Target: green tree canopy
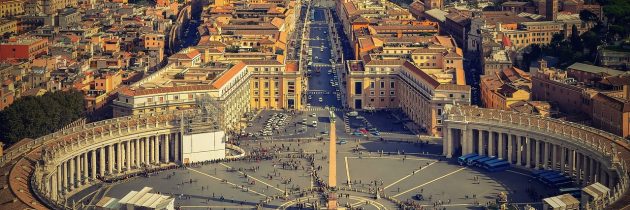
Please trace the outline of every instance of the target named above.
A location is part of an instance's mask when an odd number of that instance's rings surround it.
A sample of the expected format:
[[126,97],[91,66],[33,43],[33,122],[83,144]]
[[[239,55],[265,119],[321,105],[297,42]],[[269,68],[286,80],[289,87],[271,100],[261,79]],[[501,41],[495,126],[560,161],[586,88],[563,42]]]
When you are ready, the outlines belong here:
[[84,103],[83,94],[79,91],[73,90],[71,91],[60,91],[47,93],[42,96],[29,96],[23,97],[14,102],[11,106],[0,112],[0,138],[4,144],[10,145],[24,138],[36,138],[47,134],[59,129],[84,116],[85,107]]

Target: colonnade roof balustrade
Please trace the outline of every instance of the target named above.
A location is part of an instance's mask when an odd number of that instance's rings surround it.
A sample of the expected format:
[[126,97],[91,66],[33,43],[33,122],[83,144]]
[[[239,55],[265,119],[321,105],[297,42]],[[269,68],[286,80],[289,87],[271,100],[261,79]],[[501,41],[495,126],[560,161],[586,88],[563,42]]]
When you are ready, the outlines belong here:
[[4,198],[0,204],[0,208],[21,208],[25,207],[37,209],[48,209],[37,198],[37,193],[31,193],[38,190],[37,183],[42,177],[56,166],[55,164],[46,164],[56,159],[81,150],[100,141],[102,137],[111,138],[126,134],[132,134],[138,131],[144,131],[161,127],[160,125],[167,125],[184,116],[199,116],[201,110],[195,109],[179,110],[120,117],[68,128],[43,136],[23,145],[8,150],[0,159],[0,171],[3,177],[0,183],[8,188],[0,189],[0,197]]
[[616,171],[620,175],[619,191],[624,193],[618,195],[618,198],[615,203],[607,208],[612,209],[619,209],[625,207],[630,207],[630,196],[628,190],[628,162],[630,159],[630,144],[628,140],[614,134],[580,124],[565,121],[536,115],[532,115],[502,110],[481,108],[474,106],[456,105],[449,108],[445,109],[444,121],[448,124],[450,122],[477,123],[487,125],[498,125],[517,128],[524,128],[525,132],[555,135],[567,143],[577,145],[597,154],[602,154]]

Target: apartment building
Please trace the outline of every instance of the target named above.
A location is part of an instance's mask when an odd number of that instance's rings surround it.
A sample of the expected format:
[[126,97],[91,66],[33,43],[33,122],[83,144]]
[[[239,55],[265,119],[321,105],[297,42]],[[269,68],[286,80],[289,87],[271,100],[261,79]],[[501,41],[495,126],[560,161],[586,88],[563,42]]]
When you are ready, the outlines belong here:
[[0,3],[0,18],[12,17],[23,14],[24,12],[24,1],[22,0],[1,0]]
[[0,43],[0,60],[16,59],[20,59],[33,60],[37,56],[49,53],[48,52],[48,40],[44,38],[32,37],[12,37],[6,42]]
[[515,67],[508,67],[494,73],[482,75],[480,81],[480,88],[482,105],[487,108],[506,110],[512,110],[512,104],[523,101],[528,102],[530,99],[531,85],[531,79],[529,74]]
[[428,74],[409,61],[403,60],[371,60],[367,62],[360,60],[348,61],[346,66],[347,100],[350,108],[366,110],[400,108],[417,125],[423,130],[432,135],[441,136],[441,118],[443,107],[447,104],[471,104],[470,86],[450,83],[441,84],[435,77]]
[[0,20],[0,35],[5,35],[3,34],[11,33],[16,34],[18,30],[17,23],[17,22],[18,21],[14,20],[2,19],[4,20]]
[[558,108],[563,113],[575,116],[584,116],[588,123],[593,126],[626,138],[630,137],[629,126],[630,99],[628,85],[630,85],[630,74],[620,71],[579,63],[574,64],[568,67],[567,70],[560,70],[546,67],[544,60],[539,67],[532,69],[532,98],[535,100],[548,101]]

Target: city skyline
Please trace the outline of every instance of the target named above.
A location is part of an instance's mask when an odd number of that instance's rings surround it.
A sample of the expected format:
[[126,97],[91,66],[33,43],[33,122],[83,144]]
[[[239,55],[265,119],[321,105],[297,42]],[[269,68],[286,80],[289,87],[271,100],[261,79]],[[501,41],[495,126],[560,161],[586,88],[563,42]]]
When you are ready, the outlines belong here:
[[619,0],[453,1],[431,0],[171,0],[144,1],[108,0],[0,0],[0,79],[0,172],[0,209],[228,209],[630,209],[629,189],[630,131],[630,3]]

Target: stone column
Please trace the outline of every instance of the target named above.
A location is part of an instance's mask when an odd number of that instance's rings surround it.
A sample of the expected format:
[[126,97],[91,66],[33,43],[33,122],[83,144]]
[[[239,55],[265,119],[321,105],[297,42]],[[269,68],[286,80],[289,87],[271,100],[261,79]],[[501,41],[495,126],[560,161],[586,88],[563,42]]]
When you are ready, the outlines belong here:
[[525,142],[524,151],[526,155],[525,156],[526,160],[525,163],[527,168],[531,168],[531,163],[532,147],[531,140],[530,138],[526,136],[525,138]]
[[566,148],[560,146],[560,151],[561,149],[560,156],[561,156],[560,161],[560,170],[562,173],[566,173],[566,157],[567,155]]
[[165,137],[164,141],[165,141],[163,145],[164,145],[164,161],[165,163],[169,163],[170,161],[170,153],[169,149],[170,139],[172,135],[173,134],[169,134]]
[[116,160],[116,169],[117,173],[121,173],[122,171],[122,166],[121,168],[122,163],[121,156],[122,149],[121,147],[121,143],[116,143]]
[[150,137],[146,137],[148,138],[145,138],[144,147],[145,145],[144,152],[144,156],[145,154],[144,161],[145,159],[145,164],[147,164],[147,165],[151,163],[150,156]]
[[589,184],[590,184],[594,183],[595,171],[595,162],[594,158],[590,157],[589,158],[589,171],[588,180]]
[[575,170],[574,172],[575,166],[575,157],[574,150],[567,148],[567,150],[568,156],[567,154],[568,160],[568,172],[567,172],[569,176],[574,177],[575,175]]
[[108,148],[109,151],[108,156],[108,172],[110,175],[113,174],[113,170],[115,162],[114,157],[114,149],[113,145],[109,145]]
[[584,154],[581,154],[580,174],[581,174],[580,179],[580,183],[584,184],[585,183],[589,180],[587,179],[588,173],[588,156]]
[[136,139],[134,140],[133,141],[133,149],[134,157],[133,155],[135,165],[136,167],[140,167],[141,163],[140,152],[140,139]]
[[87,183],[89,176],[88,158],[88,153],[86,152],[87,153],[83,153],[83,184],[87,184]]
[[162,135],[157,135],[156,137],[155,135],[153,142],[154,144],[153,149],[154,149],[153,153],[154,157],[153,157],[155,165],[159,165],[160,160],[159,155],[160,154],[159,151],[160,147],[159,149],[160,136]]
[[97,156],[96,154],[96,150],[92,150],[91,153],[91,168],[90,166],[91,172],[91,178],[93,181],[96,180],[96,170],[97,166],[96,161]]
[[100,161],[99,166],[99,174],[101,178],[104,176],[105,168],[106,167],[105,160],[105,149],[104,147],[100,147],[99,150]]
[[521,136],[514,136],[516,137],[517,151],[517,159],[516,164],[520,166],[522,166],[522,144],[521,140],[522,140]]
[[477,150],[479,155],[484,155],[485,157],[484,144],[483,131],[481,130],[477,130],[478,132],[478,146],[477,144],[478,149]]
[[180,160],[180,135],[178,131],[177,133],[175,133],[174,150],[174,160],[175,162],[179,162]]
[[128,141],[125,141],[125,163],[126,168],[128,171],[131,170],[131,164],[132,166],[131,157],[131,153],[130,140],[126,140]]
[[504,154],[505,150],[504,145],[504,134],[499,132],[498,134],[497,132],[498,147],[497,151],[498,155],[498,159],[504,159]]
[[138,138],[138,143],[139,149],[138,147],[139,155],[139,161],[141,166],[144,165],[145,161],[145,155],[144,157],[145,152],[144,147],[145,143],[144,142],[145,138],[140,138],[139,140]]
[[82,177],[82,169],[81,165],[82,163],[81,159],[81,155],[77,155],[74,160],[76,165],[76,171],[75,169],[76,174],[75,181],[75,187],[79,188],[82,184],[81,175]]
[[551,156],[552,162],[552,166],[549,168],[552,170],[557,170],[558,167],[557,162],[558,164],[559,154],[559,150],[557,145],[551,144],[550,145]]
[[74,158],[70,158],[72,159],[69,159],[68,163],[70,167],[69,168],[69,187],[68,186],[70,192],[71,191],[74,189],[75,185],[75,176],[74,178],[75,172],[75,162]]
[[541,167],[540,161],[541,157],[542,142],[540,140],[536,139],[535,142],[536,149],[535,154],[535,169],[540,169]]
[[452,138],[450,136],[450,128],[449,128],[445,126],[443,129],[443,155],[449,158],[451,157],[449,153],[448,152],[449,145]]
[[74,166],[76,167],[75,169],[76,175],[75,173],[76,182],[76,186],[81,186],[82,167],[82,165],[81,155],[80,154],[76,156],[75,155],[74,161],[76,165]]
[[510,134],[506,134],[507,136],[508,147],[508,151],[507,155],[508,157],[508,161],[511,165],[512,164],[514,163],[513,158],[514,154],[513,143],[513,136]]
[[550,150],[550,143],[546,142],[543,141],[544,146],[544,150],[542,160],[543,158],[542,165],[543,169],[548,169],[549,156]]
[[495,152],[494,151],[494,146],[496,139],[493,131],[488,131],[488,155],[491,156],[496,156]]
[[[58,165],[60,166],[57,166],[56,176],[57,180],[57,193],[59,193],[63,194],[63,190],[65,186],[63,183],[64,179],[63,176],[64,176],[63,172],[63,168],[62,165]],[[56,201],[58,197],[55,197],[55,199]]]
[[69,191],[69,185],[68,178],[69,180],[68,166],[67,161],[62,163],[62,167],[63,177],[62,187],[64,191],[65,192]]
[[50,177],[50,182],[49,180],[50,186],[50,196],[52,199],[53,200],[57,200],[57,195],[58,191],[57,186],[58,188],[57,181],[57,173],[53,173]]

